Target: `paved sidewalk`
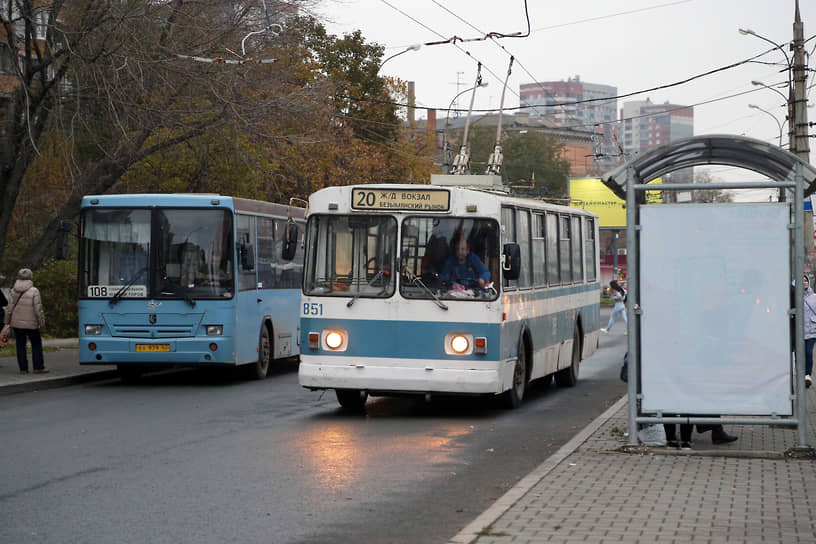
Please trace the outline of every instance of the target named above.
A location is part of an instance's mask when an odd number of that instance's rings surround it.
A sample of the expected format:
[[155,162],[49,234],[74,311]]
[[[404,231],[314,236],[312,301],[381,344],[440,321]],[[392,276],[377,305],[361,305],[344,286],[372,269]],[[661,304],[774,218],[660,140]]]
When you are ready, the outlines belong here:
[[[450,544],[592,543],[810,543],[816,543],[816,460],[786,458],[785,452],[796,444],[796,428],[749,425],[728,425],[725,430],[740,437],[729,445],[712,445],[709,434],[693,434],[692,452],[663,448],[643,448],[637,453],[623,453],[628,411],[627,396],[623,398],[513,488],[451,540]],[[816,426],[816,389],[808,389],[808,444],[813,446]]]
[[0,395],[4,395],[34,390],[61,387],[66,385],[117,376],[115,365],[85,366],[80,366],[78,362],[78,339],[53,339],[43,340],[44,348],[60,348],[56,351],[44,351],[45,367],[50,371],[45,374],[33,374],[32,369],[32,361],[29,347],[28,360],[29,374],[20,374],[15,355],[0,357]]

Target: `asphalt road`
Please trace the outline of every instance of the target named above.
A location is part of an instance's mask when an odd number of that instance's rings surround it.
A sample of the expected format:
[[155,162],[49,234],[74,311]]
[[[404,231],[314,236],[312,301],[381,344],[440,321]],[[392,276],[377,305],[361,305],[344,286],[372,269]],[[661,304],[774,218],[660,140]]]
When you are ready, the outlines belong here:
[[600,351],[583,363],[576,388],[534,387],[520,409],[510,412],[484,399],[445,398],[426,403],[420,399],[380,398],[370,399],[364,416],[341,412],[333,393],[310,392],[299,387],[293,366],[262,382],[246,382],[224,374],[184,371],[148,376],[142,383],[131,387],[116,380],[0,397],[1,474],[0,481],[0,542],[209,543],[297,543],[348,542],[387,543],[444,543],[626,392],[617,376],[625,346],[625,336],[603,336]]

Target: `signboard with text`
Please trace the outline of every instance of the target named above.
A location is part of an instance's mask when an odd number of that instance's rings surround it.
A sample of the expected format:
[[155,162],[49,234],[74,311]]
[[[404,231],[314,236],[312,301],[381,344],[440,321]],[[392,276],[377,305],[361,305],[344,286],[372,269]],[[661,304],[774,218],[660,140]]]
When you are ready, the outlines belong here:
[[[619,198],[597,178],[576,178],[569,180],[569,195],[571,200],[580,201],[574,205],[595,213],[599,218],[599,228],[626,228],[626,218],[625,201]],[[647,202],[662,202],[662,191],[646,191]],[[657,178],[649,184],[662,184],[662,178]]]
[[352,209],[358,210],[403,211],[448,211],[450,207],[450,192],[443,189],[389,189],[367,188],[353,188],[352,193]]

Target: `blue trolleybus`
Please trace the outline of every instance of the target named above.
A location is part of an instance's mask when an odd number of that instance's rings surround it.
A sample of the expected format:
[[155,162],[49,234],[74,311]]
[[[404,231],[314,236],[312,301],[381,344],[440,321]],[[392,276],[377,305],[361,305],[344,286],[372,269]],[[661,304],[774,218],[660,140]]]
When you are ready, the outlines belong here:
[[298,355],[298,319],[303,257],[303,208],[217,195],[197,194],[129,194],[85,196],[82,203],[78,268],[80,365],[116,364],[123,381],[137,379],[145,369],[166,365],[225,365],[245,367],[250,377],[264,379],[273,361]]
[[[580,360],[593,354],[599,341],[598,217],[586,210],[549,204],[537,199],[515,198],[496,188],[472,189],[440,185],[371,185],[325,188],[310,196],[302,306],[300,384],[309,389],[334,389],[342,407],[360,409],[369,395],[418,394],[499,394],[509,407],[518,407],[531,380],[553,378],[562,386],[573,386],[578,378]],[[443,181],[477,176],[437,176]]]

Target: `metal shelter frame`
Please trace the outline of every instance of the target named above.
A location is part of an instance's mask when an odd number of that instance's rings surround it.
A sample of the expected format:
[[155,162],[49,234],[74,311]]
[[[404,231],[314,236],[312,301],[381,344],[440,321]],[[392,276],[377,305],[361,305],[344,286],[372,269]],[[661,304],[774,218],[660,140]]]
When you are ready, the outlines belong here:
[[[628,162],[603,176],[601,181],[618,196],[626,201],[627,263],[628,297],[630,302],[627,306],[629,363],[628,368],[628,395],[629,399],[628,422],[629,431],[628,446],[638,446],[637,423],[738,424],[770,424],[797,427],[795,454],[814,455],[814,449],[807,445],[807,420],[804,375],[804,364],[797,364],[794,378],[793,417],[743,417],[643,416],[639,415],[640,326],[640,285],[639,280],[640,206],[645,204],[645,190],[655,190],[655,186],[644,183],[673,171],[689,167],[715,164],[734,166],[754,171],[768,177],[768,181],[752,182],[691,184],[662,184],[662,191],[683,191],[707,189],[749,189],[764,188],[779,189],[783,201],[786,189],[793,189],[793,223],[788,227],[794,230],[792,254],[793,258],[790,282],[804,275],[804,197],[816,192],[816,168],[783,149],[753,138],[731,135],[707,135],[683,139],[654,149]],[[802,281],[795,283],[795,361],[804,361],[803,301]]]

